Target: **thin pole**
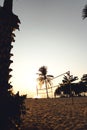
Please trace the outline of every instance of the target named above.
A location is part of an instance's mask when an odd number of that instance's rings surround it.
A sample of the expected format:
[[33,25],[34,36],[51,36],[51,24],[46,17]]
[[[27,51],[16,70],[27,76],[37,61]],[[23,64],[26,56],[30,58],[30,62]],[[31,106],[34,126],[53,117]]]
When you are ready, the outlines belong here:
[[52,79],[52,80],[65,74],[67,74],[71,71],[67,71],[67,72],[61,74],[53,78]]
[[38,96],[38,87],[36,86],[37,98]]
[[70,76],[70,71],[68,71],[67,75],[69,76],[69,80],[70,90],[70,95],[72,102],[73,105],[73,98],[71,85]]
[[48,91],[46,79],[45,80],[46,90],[47,98],[49,98],[48,93]]

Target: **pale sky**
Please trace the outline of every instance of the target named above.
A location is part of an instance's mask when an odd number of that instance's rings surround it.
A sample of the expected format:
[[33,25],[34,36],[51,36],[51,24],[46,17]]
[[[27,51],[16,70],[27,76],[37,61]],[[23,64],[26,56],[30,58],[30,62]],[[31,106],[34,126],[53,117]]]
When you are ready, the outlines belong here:
[[[55,76],[59,75],[67,71],[70,71],[72,75],[77,76],[81,79],[82,75],[87,73],[87,23],[87,19],[83,20],[82,19],[82,10],[87,2],[87,0],[12,0],[14,1],[13,6],[13,11],[19,18],[21,22],[20,29],[20,31],[16,31],[15,34],[16,34],[15,43],[13,43],[14,47],[12,51],[14,55],[12,58],[14,63],[10,66],[13,68],[13,72],[11,73],[13,77],[11,79],[14,91],[20,91],[21,94],[28,94],[28,98],[29,97],[33,96],[36,92],[36,77],[37,77],[36,73],[37,73],[39,68],[44,65],[48,67],[48,74],[51,74]],[[4,0],[0,0],[0,4],[1,6]]]

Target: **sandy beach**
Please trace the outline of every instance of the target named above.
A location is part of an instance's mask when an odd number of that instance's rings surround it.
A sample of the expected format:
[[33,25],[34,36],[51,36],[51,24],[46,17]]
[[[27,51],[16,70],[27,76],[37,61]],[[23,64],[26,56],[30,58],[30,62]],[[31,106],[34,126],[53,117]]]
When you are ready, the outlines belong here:
[[50,99],[52,98],[46,99],[26,99],[26,103],[27,111],[26,115],[22,118],[24,118],[23,125],[23,130],[87,130],[87,97],[74,97],[73,100],[73,105],[72,103],[72,99],[70,98],[64,98]]

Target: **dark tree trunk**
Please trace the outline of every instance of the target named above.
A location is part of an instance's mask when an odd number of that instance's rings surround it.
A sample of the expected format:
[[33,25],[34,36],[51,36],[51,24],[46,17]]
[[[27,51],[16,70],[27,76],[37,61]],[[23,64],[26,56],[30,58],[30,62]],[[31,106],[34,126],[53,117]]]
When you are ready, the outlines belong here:
[[12,32],[16,29],[19,29],[19,25],[20,21],[16,15],[12,13],[12,6],[13,0],[5,0],[4,2],[4,6],[2,7],[0,7],[0,130],[10,130],[19,129],[19,125],[21,120],[20,121],[20,116],[23,111],[24,113],[24,109],[22,109],[24,101],[24,97],[23,96],[19,96],[19,93],[15,94],[12,93],[12,87],[13,87],[10,83],[10,78],[12,77],[10,73],[13,70],[10,67],[10,66],[13,61],[11,60],[11,56],[13,56],[12,52],[11,54],[11,50],[13,47],[12,42],[15,42],[14,38],[15,36],[16,35]]
[[11,50],[13,46],[12,43],[12,42],[16,41],[14,40],[15,34],[13,33],[14,29],[19,29],[19,27],[18,23],[20,23],[20,21],[17,16],[13,14],[11,8],[12,10],[11,4],[12,6],[12,0],[6,0],[4,3],[4,7],[1,7],[0,10],[0,91],[3,92],[10,90],[12,87],[9,82],[9,81],[11,77],[10,72],[13,70],[10,67],[10,66],[13,61],[11,60],[11,56],[13,56],[13,54],[11,54]]

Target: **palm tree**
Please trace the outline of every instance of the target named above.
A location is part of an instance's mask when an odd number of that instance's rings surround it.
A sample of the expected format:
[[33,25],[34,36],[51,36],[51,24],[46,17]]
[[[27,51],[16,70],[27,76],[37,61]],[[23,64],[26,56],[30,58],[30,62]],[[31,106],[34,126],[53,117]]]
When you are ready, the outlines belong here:
[[37,74],[39,74],[39,77],[37,79],[39,82],[40,87],[42,87],[43,84],[45,84],[46,90],[47,98],[49,98],[48,91],[48,89],[51,85],[51,92],[52,90],[52,84],[51,80],[53,77],[53,75],[47,75],[47,67],[45,66],[43,66],[39,68],[39,72],[41,72]]
[[0,129],[5,130],[15,129],[19,129],[20,125],[21,119],[20,117],[22,112],[25,112],[21,110],[25,109],[24,108],[24,98],[26,97],[20,96],[19,97],[19,93],[15,94],[13,94],[12,90],[13,86],[11,85],[10,78],[13,76],[9,73],[13,70],[10,67],[10,66],[13,61],[12,62],[11,57],[14,55],[11,52],[11,51],[13,47],[12,42],[15,42],[15,38],[14,40],[15,34],[13,33],[15,29],[19,29],[19,25],[20,21],[18,17],[12,11],[13,0],[4,0],[4,3],[2,8],[0,5]]
[[84,20],[87,16],[87,5],[85,5],[84,10],[83,8],[82,15],[82,16]]
[[70,72],[67,72],[69,73],[65,73],[68,75],[64,75],[62,82],[60,85],[60,87],[59,85],[57,89],[56,89],[54,94],[56,95],[59,94],[57,95],[61,94],[62,91],[63,93],[69,95],[70,97],[74,96],[72,95],[73,93],[71,92],[74,92],[74,89],[73,89],[75,85],[76,84],[73,84],[71,83],[75,81],[79,79],[78,78],[77,76],[70,75]]
[[84,93],[84,95],[86,91],[87,93],[87,74],[83,74],[83,75],[80,82],[79,81],[81,88],[82,86],[82,90]]

